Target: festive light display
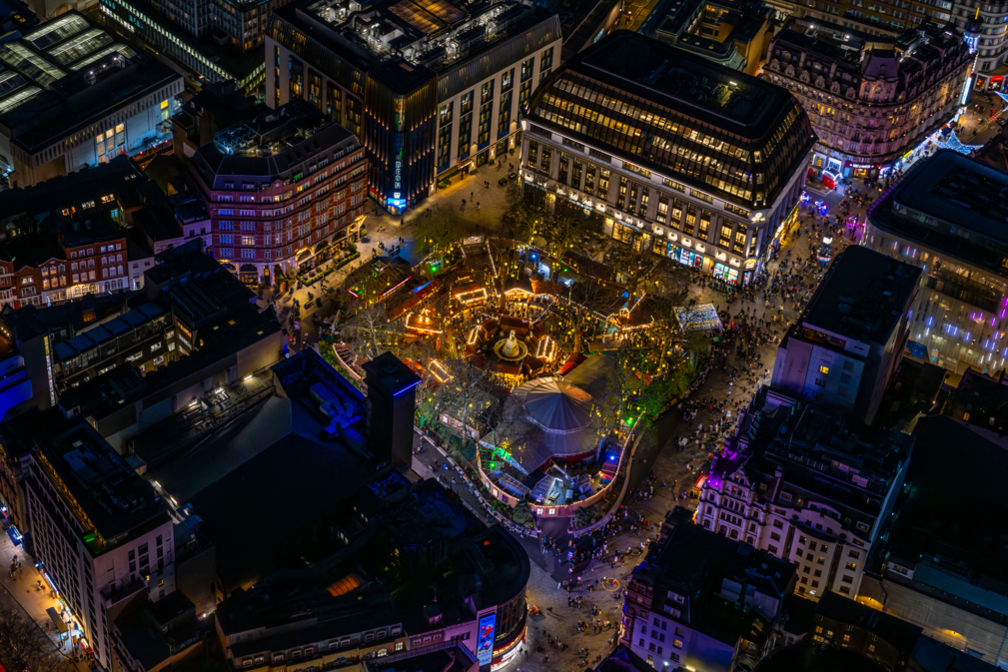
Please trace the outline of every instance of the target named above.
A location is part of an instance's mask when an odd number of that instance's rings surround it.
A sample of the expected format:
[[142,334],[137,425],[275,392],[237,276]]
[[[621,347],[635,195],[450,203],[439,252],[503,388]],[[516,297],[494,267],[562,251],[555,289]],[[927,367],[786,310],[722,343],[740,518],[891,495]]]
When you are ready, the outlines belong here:
[[711,304],[702,304],[692,307],[677,307],[673,309],[681,329],[685,331],[714,330],[721,330],[722,326],[715,307]]

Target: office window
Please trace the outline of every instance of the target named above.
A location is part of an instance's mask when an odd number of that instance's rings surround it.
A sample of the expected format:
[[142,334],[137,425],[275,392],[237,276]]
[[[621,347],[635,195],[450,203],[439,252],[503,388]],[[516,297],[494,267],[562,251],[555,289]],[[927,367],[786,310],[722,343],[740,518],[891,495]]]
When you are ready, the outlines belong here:
[[540,62],[540,71],[548,70],[548,69],[552,68],[553,62],[553,58],[554,48],[550,47],[542,52]]
[[302,97],[303,90],[304,66],[302,62],[290,55],[289,62],[289,99],[293,99]]
[[745,253],[745,249],[747,236],[747,227],[743,224],[737,222],[735,233],[735,242],[732,250],[737,254],[742,255]]
[[731,235],[732,229],[731,224],[723,223],[721,227],[719,242],[719,246],[728,249],[731,243]]
[[610,170],[601,167],[598,188],[598,198],[603,201],[606,201],[610,178]]
[[321,78],[320,74],[313,69],[309,69],[309,75],[308,98],[309,103],[321,110],[322,108],[322,101]]
[[327,81],[326,90],[326,112],[330,118],[338,122],[342,122],[342,89],[331,81]]
[[538,155],[539,143],[533,140],[530,140],[528,145],[527,158],[527,167],[533,170],[537,169],[538,163]]

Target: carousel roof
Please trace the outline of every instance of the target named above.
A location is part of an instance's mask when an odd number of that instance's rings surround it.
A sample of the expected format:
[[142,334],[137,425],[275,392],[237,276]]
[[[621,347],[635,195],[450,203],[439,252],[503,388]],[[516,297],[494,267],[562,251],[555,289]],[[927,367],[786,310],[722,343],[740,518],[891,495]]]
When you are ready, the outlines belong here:
[[579,431],[589,424],[591,417],[591,394],[556,377],[534,379],[523,385],[526,392],[524,406],[530,420],[549,433],[564,434]]

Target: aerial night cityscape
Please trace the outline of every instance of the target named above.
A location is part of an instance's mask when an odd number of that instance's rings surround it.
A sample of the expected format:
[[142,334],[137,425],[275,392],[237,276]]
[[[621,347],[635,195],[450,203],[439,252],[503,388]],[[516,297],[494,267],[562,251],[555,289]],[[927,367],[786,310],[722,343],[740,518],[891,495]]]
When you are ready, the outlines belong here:
[[0,672],[997,672],[1008,663],[1008,0],[541,0],[0,0],[0,567]]

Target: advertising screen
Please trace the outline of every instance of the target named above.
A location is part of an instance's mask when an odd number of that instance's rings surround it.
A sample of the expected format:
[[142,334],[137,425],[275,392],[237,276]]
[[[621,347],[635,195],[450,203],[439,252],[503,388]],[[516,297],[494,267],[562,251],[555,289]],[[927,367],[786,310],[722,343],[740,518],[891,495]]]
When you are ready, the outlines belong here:
[[496,613],[492,613],[481,618],[478,625],[477,658],[480,665],[486,665],[492,663],[495,628]]

